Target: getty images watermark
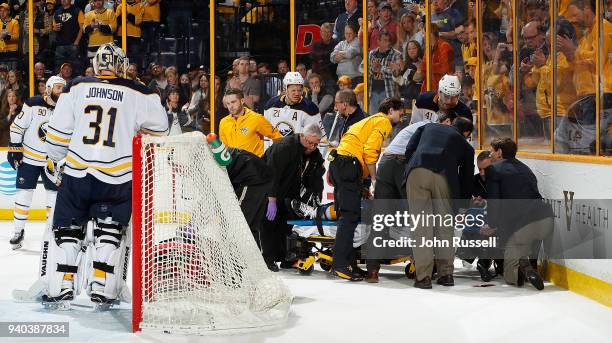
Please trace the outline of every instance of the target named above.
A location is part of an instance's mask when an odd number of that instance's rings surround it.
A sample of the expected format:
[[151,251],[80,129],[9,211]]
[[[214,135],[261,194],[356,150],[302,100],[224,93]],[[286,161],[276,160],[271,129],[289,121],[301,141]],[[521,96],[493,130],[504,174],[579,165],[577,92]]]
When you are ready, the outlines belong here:
[[[419,213],[414,213],[398,210],[393,213],[385,214],[374,214],[372,217],[372,230],[376,232],[380,232],[386,229],[390,230],[396,230],[400,237],[396,237],[390,232],[389,237],[375,235],[372,240],[373,247],[378,248],[412,248],[416,247],[441,248],[493,248],[497,247],[497,237],[491,236],[478,239],[453,236],[452,232],[455,230],[463,230],[468,228],[483,227],[486,225],[486,217],[484,213],[446,214],[438,214],[426,213],[422,211]],[[409,232],[413,232],[418,229],[426,229],[431,228],[435,230],[450,230],[449,239],[442,239],[435,237],[428,239],[424,237],[417,239],[409,237]]]

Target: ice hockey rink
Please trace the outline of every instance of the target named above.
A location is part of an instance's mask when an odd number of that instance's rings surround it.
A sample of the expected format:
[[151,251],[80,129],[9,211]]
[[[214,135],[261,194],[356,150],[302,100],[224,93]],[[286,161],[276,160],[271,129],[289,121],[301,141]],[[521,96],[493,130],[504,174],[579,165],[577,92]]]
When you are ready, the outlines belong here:
[[88,298],[82,293],[70,311],[52,312],[45,310],[37,303],[17,303],[12,300],[11,293],[13,289],[26,289],[35,279],[44,223],[30,221],[26,227],[26,238],[23,249],[12,251],[8,242],[12,230],[12,222],[0,222],[0,257],[2,261],[0,272],[0,322],[29,321],[69,321],[70,338],[0,338],[0,342],[269,342],[457,342],[571,342],[612,343],[612,309],[589,299],[549,284],[539,293],[529,286],[522,288],[509,287],[495,278],[493,287],[474,287],[481,284],[477,271],[465,268],[456,260],[455,287],[447,288],[434,285],[434,290],[420,290],[412,287],[412,281],[405,278],[402,265],[383,267],[380,283],[374,285],[363,282],[355,283],[330,278],[324,271],[316,270],[311,276],[301,276],[292,271],[281,271],[281,276],[293,293],[294,299],[288,321],[284,327],[266,331],[239,335],[187,336],[165,334],[131,333],[131,310],[128,303],[106,312],[95,312]]

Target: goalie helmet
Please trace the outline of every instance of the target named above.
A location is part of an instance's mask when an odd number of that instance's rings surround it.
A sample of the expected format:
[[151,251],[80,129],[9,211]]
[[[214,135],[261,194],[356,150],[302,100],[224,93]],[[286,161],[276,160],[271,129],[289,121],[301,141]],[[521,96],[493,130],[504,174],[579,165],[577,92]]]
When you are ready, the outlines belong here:
[[287,72],[283,80],[283,86],[285,90],[290,85],[304,85],[304,80],[300,73],[298,72]]
[[92,60],[92,64],[95,75],[100,75],[102,70],[110,70],[118,76],[124,77],[129,63],[124,51],[113,43],[107,43],[100,46]]
[[62,77],[55,75],[49,78],[46,83],[46,87],[45,92],[48,96],[52,95],[52,90],[55,84],[62,84],[64,87],[66,84],[65,80]]
[[449,75],[447,74],[443,76],[439,82],[439,92],[452,97],[461,95],[461,83],[458,77],[454,75]]

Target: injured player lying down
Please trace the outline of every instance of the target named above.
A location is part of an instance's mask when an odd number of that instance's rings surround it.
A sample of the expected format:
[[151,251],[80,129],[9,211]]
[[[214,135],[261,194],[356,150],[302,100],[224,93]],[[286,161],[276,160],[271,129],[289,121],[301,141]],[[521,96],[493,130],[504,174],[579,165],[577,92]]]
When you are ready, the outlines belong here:
[[[61,184],[58,192],[47,260],[46,289],[42,298],[45,305],[62,307],[80,293],[81,284],[94,303],[107,307],[118,302],[122,294],[128,294],[125,280],[129,258],[129,223],[131,215],[132,137],[139,132],[161,135],[168,131],[168,120],[158,95],[139,83],[123,78],[128,62],[124,52],[113,43],[101,45],[93,59],[93,66],[96,76],[77,79],[67,85],[56,106],[56,113],[49,123],[46,144],[48,156],[47,171],[56,182]],[[95,229],[90,240],[86,240],[85,227],[90,220],[94,221]],[[90,245],[85,257],[82,247]],[[57,164],[64,160],[63,172]]]

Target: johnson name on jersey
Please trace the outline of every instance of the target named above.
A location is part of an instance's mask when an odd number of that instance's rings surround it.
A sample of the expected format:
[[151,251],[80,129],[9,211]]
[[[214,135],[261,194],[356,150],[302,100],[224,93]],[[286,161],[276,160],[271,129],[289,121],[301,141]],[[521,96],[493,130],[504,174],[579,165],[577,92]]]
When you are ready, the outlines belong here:
[[55,115],[49,123],[47,135],[47,153],[50,159],[56,162],[65,157],[66,161],[64,172],[71,176],[80,178],[90,174],[103,182],[111,184],[120,184],[130,181],[132,177],[132,138],[138,131],[143,130],[153,134],[166,134],[168,127],[167,115],[161,104],[159,95],[143,85],[131,80],[120,78],[99,76],[77,79],[68,84],[57,102]]
[[[285,101],[285,95],[272,97],[265,105],[264,115],[276,130],[277,129],[284,137],[294,133],[301,133],[305,127],[313,123],[318,124],[323,132],[322,122],[318,107],[308,99],[304,98],[298,103],[293,105],[288,105]],[[264,144],[266,150],[272,143],[271,139],[266,138]]]
[[46,102],[42,96],[39,95],[26,99],[21,112],[15,119],[10,128],[10,141],[15,144],[22,143],[24,148],[23,153],[23,161],[31,165],[38,166],[42,166],[46,165],[46,153],[45,142],[48,122],[50,121],[54,111],[53,107]]

